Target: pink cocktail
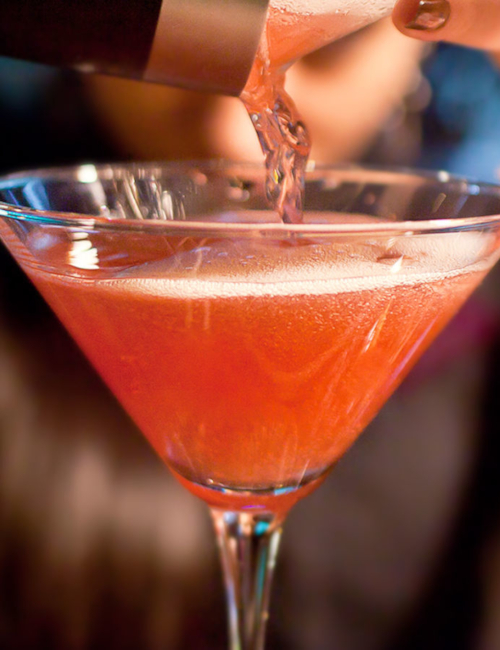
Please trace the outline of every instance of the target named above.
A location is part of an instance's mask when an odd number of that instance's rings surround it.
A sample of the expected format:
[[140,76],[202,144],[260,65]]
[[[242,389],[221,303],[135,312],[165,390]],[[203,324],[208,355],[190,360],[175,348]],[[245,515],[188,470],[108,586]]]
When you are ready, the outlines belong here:
[[313,170],[307,176],[303,223],[285,225],[266,203],[264,170],[259,167],[215,164],[87,168],[13,176],[0,182],[0,236],[174,475],[210,506],[221,545],[229,602],[232,649],[256,650],[263,648],[268,593],[281,527],[290,506],[313,490],[374,416],[414,362],[464,302],[499,257],[500,189],[432,175],[367,170],[359,168]]

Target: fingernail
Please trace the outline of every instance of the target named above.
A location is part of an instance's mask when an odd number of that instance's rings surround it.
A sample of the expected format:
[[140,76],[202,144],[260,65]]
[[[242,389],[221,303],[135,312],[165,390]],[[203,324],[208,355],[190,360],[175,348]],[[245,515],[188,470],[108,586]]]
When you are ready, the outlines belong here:
[[451,9],[450,4],[447,0],[420,0],[416,12],[411,21],[406,24],[404,28],[422,31],[436,31],[442,28],[447,22],[449,18]]

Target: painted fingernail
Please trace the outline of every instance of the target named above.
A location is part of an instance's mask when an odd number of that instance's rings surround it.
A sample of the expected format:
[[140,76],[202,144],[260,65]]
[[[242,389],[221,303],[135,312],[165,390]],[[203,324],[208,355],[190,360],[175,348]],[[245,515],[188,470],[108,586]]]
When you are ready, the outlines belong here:
[[450,4],[447,0],[420,0],[416,12],[411,21],[406,24],[404,28],[422,31],[436,31],[444,27],[449,18],[451,9]]

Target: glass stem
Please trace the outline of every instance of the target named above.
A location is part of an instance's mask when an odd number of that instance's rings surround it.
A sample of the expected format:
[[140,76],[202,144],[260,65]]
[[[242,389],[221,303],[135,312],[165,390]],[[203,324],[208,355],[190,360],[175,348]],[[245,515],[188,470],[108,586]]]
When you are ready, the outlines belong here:
[[211,512],[214,522],[221,555],[225,583],[229,622],[230,650],[263,650],[272,579],[281,533],[283,518],[272,514],[222,511],[212,507]]

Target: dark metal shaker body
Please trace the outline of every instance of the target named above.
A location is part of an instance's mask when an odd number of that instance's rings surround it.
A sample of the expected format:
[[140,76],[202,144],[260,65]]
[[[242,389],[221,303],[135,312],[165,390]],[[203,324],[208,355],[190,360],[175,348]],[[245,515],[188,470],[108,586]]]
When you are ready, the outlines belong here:
[[71,67],[86,72],[98,72],[232,95],[239,95],[248,77],[265,23],[268,0],[2,0],[0,16],[0,55],[65,67]]

